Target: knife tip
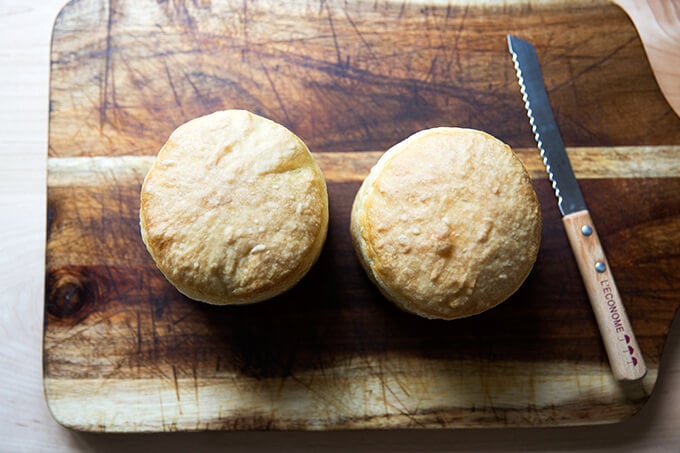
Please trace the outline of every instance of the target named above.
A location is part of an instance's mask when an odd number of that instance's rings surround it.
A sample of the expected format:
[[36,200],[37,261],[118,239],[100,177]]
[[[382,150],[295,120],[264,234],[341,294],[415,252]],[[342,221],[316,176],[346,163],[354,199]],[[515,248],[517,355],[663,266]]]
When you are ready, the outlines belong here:
[[511,34],[507,34],[507,38],[508,46],[510,51],[515,51],[519,48],[523,47],[533,49],[533,45],[527,41],[523,39]]

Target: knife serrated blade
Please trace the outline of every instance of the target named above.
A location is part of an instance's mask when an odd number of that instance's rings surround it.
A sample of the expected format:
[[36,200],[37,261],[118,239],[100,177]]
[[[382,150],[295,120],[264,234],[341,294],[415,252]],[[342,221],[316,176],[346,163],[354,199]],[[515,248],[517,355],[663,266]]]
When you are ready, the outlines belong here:
[[551,109],[534,47],[528,42],[508,34],[508,43],[518,77],[523,98],[532,129],[554,190],[558,199],[558,205],[563,215],[586,209],[586,205],[566,153],[565,147]]
[[645,376],[647,369],[645,363],[622,302],[596,231],[572,168],[549,102],[536,52],[532,44],[513,35],[508,35],[508,45],[517,74],[521,91],[531,126],[558,202],[566,232],[592,306],[614,376],[621,380],[637,380]]

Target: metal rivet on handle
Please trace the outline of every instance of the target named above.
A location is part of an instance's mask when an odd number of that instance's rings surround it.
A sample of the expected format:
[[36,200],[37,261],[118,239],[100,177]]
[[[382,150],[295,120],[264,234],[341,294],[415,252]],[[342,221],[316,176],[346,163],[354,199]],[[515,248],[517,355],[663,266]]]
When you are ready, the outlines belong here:
[[581,231],[584,236],[589,236],[591,235],[593,231],[591,226],[589,225],[584,225],[583,227],[582,225]]
[[599,261],[595,263],[595,268],[597,272],[602,273],[606,271],[606,266],[604,262],[600,261]]

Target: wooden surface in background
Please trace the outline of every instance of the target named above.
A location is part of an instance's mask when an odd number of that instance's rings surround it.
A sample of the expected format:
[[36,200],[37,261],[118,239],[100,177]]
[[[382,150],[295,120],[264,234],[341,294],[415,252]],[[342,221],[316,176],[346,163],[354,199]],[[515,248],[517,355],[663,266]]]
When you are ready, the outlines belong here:
[[[47,264],[44,375],[48,402],[56,419],[84,431],[137,431],[221,429],[301,429],[592,424],[622,420],[637,411],[652,391],[666,334],[679,304],[680,174],[677,169],[680,123],[659,92],[634,29],[621,10],[600,2],[552,2],[541,7],[513,1],[504,7],[457,4],[449,7],[385,2],[328,3],[224,2],[146,2],[81,0],[68,5],[57,20],[53,39],[49,143]],[[537,265],[526,283],[510,300],[483,315],[454,322],[427,321],[399,311],[377,294],[355,260],[348,235],[349,208],[359,184],[380,151],[420,128],[453,125],[484,129],[520,149],[534,146],[504,38],[509,31],[536,43],[552,103],[570,152],[583,158],[574,164],[591,211],[651,372],[637,387],[621,387],[613,381],[547,179],[532,170],[544,213],[543,241]],[[137,194],[150,158],[180,122],[222,108],[246,108],[285,124],[311,146],[330,180],[331,224],[328,241],[318,264],[296,288],[275,300],[247,307],[212,307],[187,301],[160,276],[139,239]],[[534,157],[525,149],[520,156],[536,170]]]
[[630,17],[635,25],[642,41],[653,72],[661,90],[667,100],[676,113],[680,116],[680,75],[677,70],[680,65],[680,52],[676,49],[680,48],[680,4],[675,0],[614,0]]

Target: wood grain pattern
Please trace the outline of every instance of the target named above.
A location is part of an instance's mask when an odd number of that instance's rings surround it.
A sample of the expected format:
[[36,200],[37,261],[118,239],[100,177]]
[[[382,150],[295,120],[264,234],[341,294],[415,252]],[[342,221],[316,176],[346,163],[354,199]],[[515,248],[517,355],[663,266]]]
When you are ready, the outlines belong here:
[[660,88],[676,114],[680,115],[680,77],[676,70],[680,63],[680,15],[680,3],[674,0],[613,0],[629,15],[640,35],[651,66]]
[[514,147],[534,147],[517,94],[517,83],[504,41],[508,31],[531,40],[537,48],[550,97],[567,146],[664,145],[680,143],[680,122],[660,93],[641,43],[623,10],[604,1],[542,2],[490,2],[481,6],[461,2],[440,6],[419,2],[350,2],[277,1],[151,2],[80,0],[65,7],[55,27],[52,59],[50,156],[154,154],[177,125],[196,116],[219,109],[235,107],[245,108],[284,124],[305,140],[313,151],[383,150],[421,128],[452,124],[486,130]]
[[[602,2],[552,2],[530,6],[522,2],[473,4],[288,2],[151,2],[80,0],[68,4],[55,25],[52,54],[44,375],[48,403],[57,420],[76,429],[99,431],[145,431],[221,429],[310,429],[593,424],[622,420],[636,412],[652,392],[665,337],[680,302],[680,173],[678,169],[680,122],[661,97],[634,30],[621,10]],[[309,143],[328,177],[331,214],[328,242],[317,265],[293,291],[268,302],[246,307],[212,307],[188,301],[163,279],[139,240],[138,209],[140,184],[151,158],[174,127],[193,116],[228,107],[248,108],[285,124]],[[396,310],[369,282],[355,258],[348,232],[349,212],[356,189],[381,151],[417,129],[445,124],[476,127],[495,134],[517,148],[530,169],[544,210],[543,241],[536,266],[526,283],[510,300],[485,314],[452,323],[425,320]],[[611,377],[598,331],[560,220],[554,196],[537,156],[504,40],[505,32],[519,32],[537,43],[551,97],[588,202],[650,370],[643,382],[623,387]]]
[[[227,310],[188,302],[160,275],[138,239],[137,200],[143,172],[126,179],[105,171],[90,173],[94,184],[49,186],[49,206],[47,325],[45,341],[47,396],[58,419],[83,430],[119,430],[266,428],[326,428],[569,424],[614,421],[634,413],[652,390],[665,333],[678,306],[677,247],[680,178],[584,180],[582,186],[605,231],[619,231],[602,238],[612,250],[610,261],[623,282],[620,286],[652,371],[631,399],[610,376],[598,332],[562,229],[548,180],[535,181],[545,212],[544,239],[536,268],[527,283],[511,300],[484,315],[455,323],[426,321],[399,311],[381,297],[363,274],[351,250],[347,223],[351,200],[360,183],[329,183],[332,218],[328,244],[312,274],[290,293],[264,304]],[[620,193],[623,213],[610,205],[607,194]],[[653,237],[657,242],[652,250],[640,246]],[[88,402],[93,412],[77,409]],[[659,283],[658,272],[667,274]]]

